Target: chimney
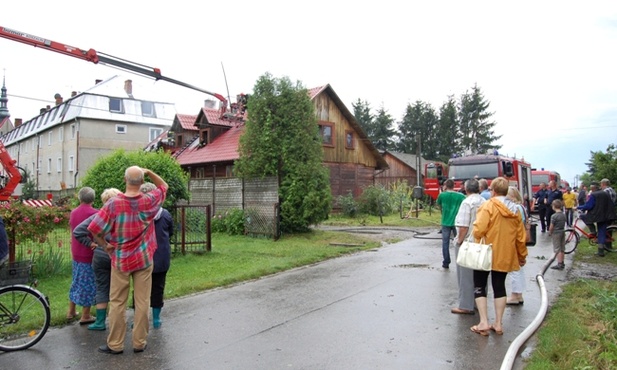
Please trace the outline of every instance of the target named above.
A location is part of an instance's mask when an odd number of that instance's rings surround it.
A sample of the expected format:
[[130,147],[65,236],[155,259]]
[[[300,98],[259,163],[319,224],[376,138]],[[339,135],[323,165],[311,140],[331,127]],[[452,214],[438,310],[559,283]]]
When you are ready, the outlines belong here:
[[103,81],[100,79],[96,79],[95,81],[95,85],[100,83]]
[[45,111],[49,111],[51,108],[51,106],[49,105],[47,105]]
[[71,97],[75,97],[77,94],[77,92],[76,91],[72,91],[71,93]]
[[216,102],[215,100],[207,99],[204,102],[204,107],[206,108],[215,109],[216,107]]
[[55,101],[56,106],[61,105],[63,102],[63,100],[62,96],[58,93],[57,93],[54,95]]
[[20,118],[16,118],[14,124],[16,128],[22,125],[22,119]]
[[46,108],[40,108],[40,114],[42,114],[46,112]]
[[132,89],[132,80],[128,79],[130,80],[126,80],[124,84],[124,89],[126,93],[129,97],[133,98]]

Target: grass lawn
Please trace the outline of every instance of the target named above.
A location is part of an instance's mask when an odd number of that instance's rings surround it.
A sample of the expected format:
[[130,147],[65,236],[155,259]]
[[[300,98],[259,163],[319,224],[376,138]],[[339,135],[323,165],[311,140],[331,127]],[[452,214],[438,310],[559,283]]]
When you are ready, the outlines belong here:
[[[558,299],[549,309],[548,315],[538,333],[538,344],[524,369],[617,369],[617,280],[579,278],[565,285]],[[596,248],[589,245],[588,240],[583,240],[577,249],[573,269],[587,269],[599,275],[601,271],[617,270],[617,253],[609,253],[603,258],[595,257]]]

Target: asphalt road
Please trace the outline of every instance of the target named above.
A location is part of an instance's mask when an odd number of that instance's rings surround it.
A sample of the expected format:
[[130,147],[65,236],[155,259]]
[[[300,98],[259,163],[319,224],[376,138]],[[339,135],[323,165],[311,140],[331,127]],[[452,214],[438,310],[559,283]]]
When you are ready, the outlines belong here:
[[[477,315],[452,315],[449,309],[458,303],[455,265],[449,270],[441,269],[441,244],[436,229],[422,239],[411,237],[398,243],[300,268],[227,288],[213,290],[185,298],[167,301],[162,313],[163,325],[160,330],[151,330],[147,351],[133,354],[128,332],[124,354],[108,355],[97,352],[97,347],[105,343],[106,332],[92,332],[76,323],[49,331],[42,341],[29,350],[0,354],[0,369],[341,369],[499,369],[510,344],[535,317],[540,307],[540,293],[534,279],[544,263],[553,256],[549,238],[541,233],[537,246],[529,248],[530,256],[526,267],[527,283],[524,306],[507,307],[504,319],[504,334],[485,337],[472,333],[469,328],[479,320]],[[545,280],[552,301],[565,281],[569,260],[565,271],[548,270]],[[521,352],[513,368],[523,368],[521,359],[532,351],[533,338]],[[489,299],[489,316],[493,319],[494,313]]]

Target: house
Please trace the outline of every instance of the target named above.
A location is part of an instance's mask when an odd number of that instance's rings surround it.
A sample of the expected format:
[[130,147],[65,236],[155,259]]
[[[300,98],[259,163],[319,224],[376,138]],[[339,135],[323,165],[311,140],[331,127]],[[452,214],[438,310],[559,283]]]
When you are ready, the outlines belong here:
[[[373,185],[376,173],[388,168],[388,164],[366,136],[353,115],[346,107],[329,84],[308,90],[315,107],[324,154],[324,165],[330,170],[330,183],[333,197],[350,193],[358,197],[366,186]],[[204,106],[196,116],[193,129],[186,126],[185,116],[177,116],[172,126],[173,137],[183,137],[172,149],[180,165],[189,171],[191,179],[199,179],[213,177],[234,177],[233,170],[234,161],[239,158],[238,150],[239,140],[244,128],[244,111],[238,112],[232,117],[221,116],[219,110]]]
[[[425,164],[428,163],[426,159],[420,157],[419,161],[416,155],[385,150],[383,157],[388,164],[389,168],[375,175],[375,182],[382,185],[387,188],[394,183],[405,181],[411,186],[419,185],[423,186],[423,169]],[[420,176],[418,183],[418,172]]]
[[19,167],[25,169],[36,183],[38,192],[57,194],[63,190],[80,187],[80,180],[100,157],[120,148],[128,151],[140,149],[169,129],[176,114],[175,104],[138,99],[133,93],[132,80],[125,80],[118,75],[105,80],[97,80],[93,87],[81,93],[75,92],[66,100],[59,94],[54,95],[55,105],[42,108],[39,115],[23,123],[19,119],[15,120],[15,128],[3,134],[0,138]]

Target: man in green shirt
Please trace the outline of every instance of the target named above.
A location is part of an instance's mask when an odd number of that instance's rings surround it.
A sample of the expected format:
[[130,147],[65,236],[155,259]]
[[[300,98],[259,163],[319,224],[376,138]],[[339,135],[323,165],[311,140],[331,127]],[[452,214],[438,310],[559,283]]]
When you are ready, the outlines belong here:
[[448,269],[451,262],[449,247],[450,249],[450,236],[456,237],[455,219],[462,201],[465,199],[465,195],[459,192],[454,191],[454,181],[451,179],[447,179],[444,183],[445,191],[441,192],[438,197],[436,202],[441,209],[442,215],[441,219],[442,249],[443,258],[442,267]]

